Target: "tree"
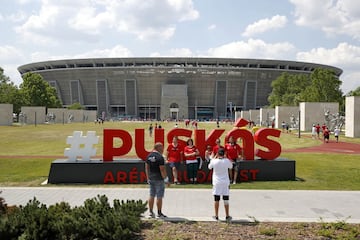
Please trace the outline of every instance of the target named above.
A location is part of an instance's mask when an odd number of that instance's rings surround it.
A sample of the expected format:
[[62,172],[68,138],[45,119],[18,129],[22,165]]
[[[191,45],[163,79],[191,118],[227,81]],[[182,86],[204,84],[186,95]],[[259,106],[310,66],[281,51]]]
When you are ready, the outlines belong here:
[[44,106],[48,108],[51,107],[62,107],[61,103],[57,96],[55,88],[51,87],[43,78],[40,74],[28,72],[23,77],[23,82],[20,86],[20,89],[25,101],[25,105],[30,106]]
[[352,90],[346,95],[349,96],[360,96],[360,86],[358,87],[354,90]]
[[338,79],[333,71],[325,69],[315,69],[310,76],[303,74],[294,74],[284,73],[271,83],[273,89],[268,99],[271,107],[278,106],[297,106],[301,102],[339,102],[342,107],[343,103],[342,91],[339,89],[342,82]]
[[23,101],[18,88],[13,82],[11,82],[9,77],[4,75],[4,71],[0,66],[0,103],[4,103],[13,104],[13,110],[15,113],[19,113],[22,105]]
[[310,76],[311,80],[311,84],[304,90],[302,94],[305,101],[310,102],[336,102],[343,103],[343,94],[340,88],[342,82],[335,75],[333,71],[325,69],[315,69]]
[[272,82],[272,93],[270,94],[268,99],[271,107],[280,106],[278,105],[287,106],[296,106],[299,102],[303,101],[302,96],[302,92],[310,83],[310,78],[306,75],[302,74],[298,74],[294,75],[287,73],[282,73],[277,79]]
[[74,103],[67,108],[69,109],[76,110],[80,110],[85,109],[81,104],[77,102],[78,103]]

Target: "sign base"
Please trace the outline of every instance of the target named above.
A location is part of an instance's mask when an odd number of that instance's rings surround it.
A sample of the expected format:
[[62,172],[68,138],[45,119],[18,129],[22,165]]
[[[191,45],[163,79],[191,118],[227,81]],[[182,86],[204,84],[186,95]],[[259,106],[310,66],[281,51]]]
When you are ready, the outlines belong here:
[[[67,160],[57,159],[52,162],[47,183],[54,184],[131,184],[146,183],[145,165],[144,161],[137,159],[129,159],[115,160],[111,162],[105,162],[101,160],[79,161],[72,162]],[[274,160],[263,160],[241,161],[237,182],[258,181],[287,181],[296,179],[295,166],[295,161],[283,158],[279,158]],[[211,183],[212,172],[208,170],[206,162],[198,172],[198,183]],[[178,175],[179,181],[184,183],[189,182],[186,176],[186,166],[182,165]],[[170,179],[172,179],[172,172],[167,164],[167,172]]]

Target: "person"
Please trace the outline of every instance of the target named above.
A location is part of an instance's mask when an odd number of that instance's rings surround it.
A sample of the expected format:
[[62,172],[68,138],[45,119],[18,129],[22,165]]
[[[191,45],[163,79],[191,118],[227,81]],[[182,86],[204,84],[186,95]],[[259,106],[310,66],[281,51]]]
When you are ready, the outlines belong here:
[[149,129],[149,136],[152,137],[153,127],[154,126],[150,123],[149,127],[148,131]]
[[170,168],[171,168],[174,179],[174,184],[180,184],[179,177],[178,179],[178,174],[181,164],[183,161],[183,148],[179,145],[177,136],[174,136],[172,140],[172,143],[168,145],[166,153],[166,157],[167,157],[166,163],[168,163]]
[[147,156],[145,170],[147,178],[148,183],[150,186],[150,194],[148,202],[149,210],[151,219],[156,217],[153,211],[154,204],[156,196],[157,216],[159,218],[166,218],[162,211],[162,200],[164,196],[165,190],[165,184],[169,185],[169,180],[166,173],[164,157],[162,156],[164,148],[162,143],[159,142],[155,143],[153,151]]
[[339,127],[336,126],[334,130],[334,135],[337,143],[338,143],[340,131]]
[[209,163],[211,159],[213,154],[212,149],[213,149],[211,145],[207,145],[206,147],[205,154],[205,160],[208,164]]
[[328,128],[326,126],[323,131],[323,134],[324,142],[327,143],[329,142],[330,132]]
[[319,123],[317,123],[316,127],[315,125],[316,128],[317,138],[320,139],[320,130],[321,128]]
[[230,179],[233,183],[234,184],[236,184],[236,182],[238,174],[240,161],[242,153],[242,149],[236,142],[233,136],[230,136],[228,140],[228,143],[225,145],[226,157],[231,160],[233,164],[234,173],[234,175],[232,170],[229,171]]
[[197,148],[193,145],[193,141],[190,137],[187,141],[187,146],[185,146],[184,151],[183,151],[185,159],[187,172],[187,176],[190,182],[194,184],[197,183],[197,174],[199,166],[199,165],[197,158],[198,154],[199,156],[199,152]]
[[213,169],[212,178],[212,183],[213,187],[212,191],[214,198],[214,206],[215,214],[213,218],[216,220],[219,220],[219,202],[222,195],[223,198],[226,217],[226,221],[231,221],[232,217],[229,214],[229,194],[230,182],[228,172],[232,169],[233,165],[229,159],[225,157],[225,150],[222,148],[220,148],[217,153],[217,158],[211,159],[211,160],[208,166],[209,169]]
[[221,144],[221,139],[219,138],[217,139],[216,140],[216,145],[213,147],[212,152],[212,158],[216,158],[217,156],[218,151],[220,148],[224,148]]
[[311,136],[312,134],[312,139],[315,139],[317,134],[317,130],[315,124],[313,124],[312,127]]

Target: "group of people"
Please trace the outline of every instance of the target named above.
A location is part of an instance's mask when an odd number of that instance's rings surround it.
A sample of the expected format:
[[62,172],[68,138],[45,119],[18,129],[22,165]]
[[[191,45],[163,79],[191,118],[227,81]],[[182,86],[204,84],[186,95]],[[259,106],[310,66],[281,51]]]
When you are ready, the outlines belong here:
[[[312,137],[314,140],[317,136],[317,139],[320,139],[320,132],[322,133],[323,141],[326,143],[328,143],[330,138],[330,135],[331,133],[329,129],[325,123],[321,126],[320,126],[319,122],[317,125],[313,124],[312,129]],[[336,142],[338,142],[339,141],[340,129],[336,126],[333,132]]]
[[[179,144],[178,137],[174,136],[166,151],[165,157],[163,156],[164,148],[163,143],[156,143],[153,150],[147,157],[145,170],[148,182],[150,186],[149,209],[151,218],[155,218],[154,208],[155,198],[156,196],[157,215],[160,219],[166,217],[162,212],[162,198],[164,197],[165,185],[170,185],[170,180],[167,174],[165,164],[168,163],[171,169],[174,180],[174,184],[180,184],[178,172],[182,163],[185,161],[188,179],[192,183],[197,183],[197,174],[199,167],[199,162],[197,158],[199,157],[199,152],[191,138],[188,139],[184,148]],[[242,158],[242,148],[238,145],[233,137],[229,137],[228,142],[222,147],[220,138],[216,140],[216,145],[212,147],[210,146],[206,149],[205,158],[208,163],[208,168],[213,171],[212,180],[213,188],[212,192],[214,197],[214,207],[215,215],[212,217],[216,220],[219,220],[219,202],[222,196],[224,203],[226,217],[226,221],[231,221],[231,217],[229,214],[229,188],[231,181],[234,185],[238,176],[239,165]]]

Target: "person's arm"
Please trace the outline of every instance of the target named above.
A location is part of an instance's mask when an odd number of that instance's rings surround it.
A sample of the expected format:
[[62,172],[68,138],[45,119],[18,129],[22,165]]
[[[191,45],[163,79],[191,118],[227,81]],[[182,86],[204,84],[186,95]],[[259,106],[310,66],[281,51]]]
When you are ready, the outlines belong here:
[[149,168],[150,168],[148,163],[145,163],[145,171],[147,179],[147,182],[149,182]]
[[164,180],[164,183],[167,184],[168,187],[170,185],[169,178],[168,178],[166,170],[165,165],[161,165],[159,166],[161,174]]

